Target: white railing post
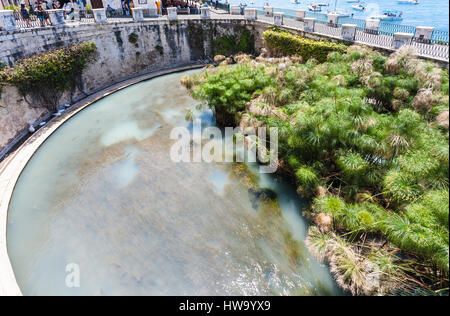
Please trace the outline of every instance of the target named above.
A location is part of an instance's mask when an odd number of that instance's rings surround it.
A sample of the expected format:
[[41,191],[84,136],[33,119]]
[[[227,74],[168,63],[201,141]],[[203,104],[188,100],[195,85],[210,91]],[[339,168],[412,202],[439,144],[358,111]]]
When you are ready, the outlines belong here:
[[434,27],[421,26],[417,26],[414,38],[415,40],[416,41],[429,44],[431,43],[431,39],[433,31],[434,31]]
[[393,37],[393,45],[394,49],[398,49],[403,46],[406,45],[410,45],[414,34],[409,33],[405,33],[397,32],[399,33],[395,33]]
[[336,27],[338,26],[338,22],[339,14],[333,13],[329,13],[327,16],[327,25],[329,26]]
[[50,20],[53,26],[60,26],[66,24],[64,17],[64,10],[62,9],[50,9],[52,10],[47,10],[47,12],[49,15]]
[[304,18],[304,31],[309,32],[314,32],[315,30],[315,18]]
[[274,8],[270,6],[264,6],[265,16],[268,17],[272,17],[274,12]]
[[208,7],[202,7],[200,8],[201,10],[201,18],[204,19],[210,19],[210,8]]
[[107,20],[106,9],[102,8],[100,9],[92,9],[95,22],[99,24],[106,24],[107,22]]
[[140,21],[142,21],[144,18],[144,8],[131,8],[132,12],[133,20],[137,22]]
[[238,5],[232,5],[231,8],[231,14],[234,15],[241,15],[241,7]]
[[283,25],[284,23],[283,19],[284,17],[284,13],[282,12],[275,12],[273,13],[274,21],[274,25],[279,26]]
[[366,21],[365,30],[367,33],[374,34],[378,35],[378,31],[380,23],[380,20],[378,19],[367,18]]
[[167,10],[168,15],[167,16],[169,21],[174,21],[178,20],[177,12],[177,8],[175,7],[168,7]]
[[156,7],[148,8],[148,7],[144,9],[146,9],[148,13],[148,17],[155,18],[160,16],[158,12],[158,9]]
[[353,41],[355,40],[357,25],[355,24],[342,24],[341,35],[343,39],[349,41]]
[[246,20],[257,20],[257,9],[255,8],[245,8],[244,12],[244,16]]
[[303,21],[305,17],[306,10],[296,10],[296,20],[301,21]]
[[17,29],[17,28],[14,16],[14,11],[12,10],[0,10],[0,30],[9,31],[13,31]]

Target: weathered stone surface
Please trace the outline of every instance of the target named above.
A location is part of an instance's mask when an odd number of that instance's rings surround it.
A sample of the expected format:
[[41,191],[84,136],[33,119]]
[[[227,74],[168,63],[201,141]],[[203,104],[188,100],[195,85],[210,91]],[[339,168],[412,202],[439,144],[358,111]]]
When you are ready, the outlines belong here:
[[21,97],[16,89],[8,88],[2,90],[2,99],[9,100],[8,104],[0,104],[0,150],[7,145],[9,141],[15,137],[17,133],[26,128],[40,117],[47,112],[45,108],[33,108],[26,104],[24,104],[23,97]]

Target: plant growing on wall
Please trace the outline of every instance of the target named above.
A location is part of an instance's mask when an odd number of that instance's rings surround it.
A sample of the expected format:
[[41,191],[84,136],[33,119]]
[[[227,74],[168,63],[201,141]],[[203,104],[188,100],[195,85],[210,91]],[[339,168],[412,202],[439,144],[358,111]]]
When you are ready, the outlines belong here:
[[213,43],[215,50],[216,54],[229,56],[229,55],[240,52],[248,54],[254,54],[255,50],[255,40],[254,36],[248,29],[244,29],[241,34],[239,38],[234,35],[225,35],[221,37],[216,39]]
[[[0,86],[3,85],[15,86],[29,104],[36,104],[47,108],[52,111],[56,110],[60,99],[64,92],[73,90],[77,87],[81,89],[81,76],[83,71],[94,58],[97,48],[94,42],[90,41],[42,53],[20,60],[12,67],[6,67],[0,71]],[[28,95],[32,100],[27,100]]]
[[134,46],[139,47],[138,45],[138,41],[139,37],[137,34],[133,33],[131,33],[128,37],[128,39],[130,43],[136,45]]

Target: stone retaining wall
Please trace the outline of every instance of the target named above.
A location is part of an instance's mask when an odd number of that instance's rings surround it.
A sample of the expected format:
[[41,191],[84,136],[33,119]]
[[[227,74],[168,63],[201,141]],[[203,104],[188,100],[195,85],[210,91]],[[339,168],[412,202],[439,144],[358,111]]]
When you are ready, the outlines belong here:
[[[12,65],[19,59],[40,52],[89,40],[93,40],[99,49],[96,60],[85,72],[83,76],[83,91],[74,91],[65,95],[61,100],[61,104],[74,102],[82,98],[114,83],[142,74],[160,69],[199,62],[208,63],[213,57],[215,53],[214,41],[226,35],[239,36],[243,30],[247,29],[254,33],[256,39],[260,39],[264,29],[255,22],[231,19],[211,20],[192,19],[175,22],[170,22],[166,20],[156,20],[137,22],[122,22],[103,24],[84,24],[15,31],[6,33],[0,33],[0,61],[8,65]],[[25,134],[30,125],[48,112],[31,100],[24,100],[13,87],[3,87],[0,99],[0,152],[20,133]],[[137,34],[137,42],[129,39],[131,34]],[[261,47],[261,42],[257,40],[255,44],[257,49]]]

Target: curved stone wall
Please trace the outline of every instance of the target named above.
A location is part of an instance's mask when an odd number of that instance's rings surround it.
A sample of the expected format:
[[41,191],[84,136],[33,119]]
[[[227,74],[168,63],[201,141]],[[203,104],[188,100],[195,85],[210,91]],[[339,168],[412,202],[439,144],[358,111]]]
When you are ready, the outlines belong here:
[[[181,20],[174,22],[159,19],[139,22],[121,22],[102,24],[85,24],[24,30],[6,33],[0,33],[0,61],[11,66],[19,59],[36,53],[93,39],[98,48],[97,60],[83,74],[83,91],[75,91],[62,97],[61,104],[68,102],[72,103],[82,98],[110,85],[138,75],[170,67],[170,68],[193,63],[208,63],[215,54],[214,41],[226,35],[239,36],[245,28],[256,34],[254,38],[259,39],[264,27],[251,21],[227,19],[213,20],[202,20],[198,18]],[[27,133],[28,126],[47,113],[43,108],[35,107],[40,105],[34,103],[32,108],[12,87],[3,87],[0,99],[0,153],[18,135]],[[137,41],[129,40],[131,34],[137,35]],[[256,41],[256,49],[262,45]]]

